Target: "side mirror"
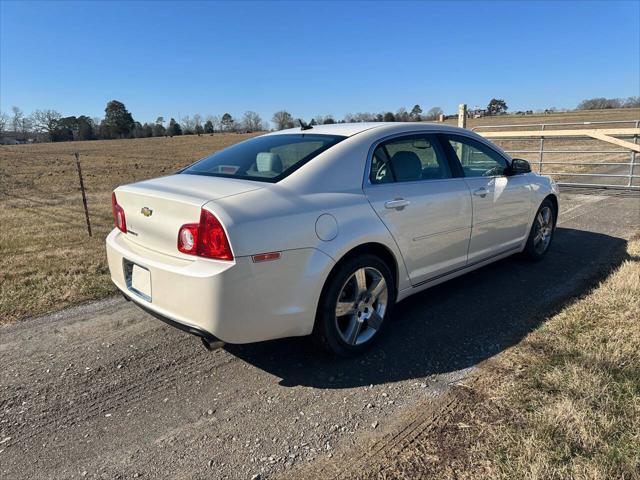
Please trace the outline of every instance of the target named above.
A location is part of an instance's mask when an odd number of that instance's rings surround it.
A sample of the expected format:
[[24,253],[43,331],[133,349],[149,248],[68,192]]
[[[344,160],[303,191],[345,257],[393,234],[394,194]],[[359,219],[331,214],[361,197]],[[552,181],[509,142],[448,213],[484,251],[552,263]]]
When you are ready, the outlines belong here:
[[511,165],[507,169],[507,175],[515,175],[529,173],[531,172],[531,166],[529,162],[523,159],[513,158]]

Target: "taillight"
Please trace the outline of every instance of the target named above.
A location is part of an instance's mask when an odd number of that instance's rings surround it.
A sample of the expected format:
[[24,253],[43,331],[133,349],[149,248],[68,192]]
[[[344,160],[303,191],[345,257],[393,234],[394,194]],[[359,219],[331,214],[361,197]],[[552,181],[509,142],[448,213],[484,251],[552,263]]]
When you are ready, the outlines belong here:
[[112,194],[112,210],[114,219],[114,223],[116,227],[124,233],[127,233],[125,214],[123,208],[119,205],[117,201],[115,191]]
[[185,253],[215,259],[228,260],[232,260],[233,256],[225,231],[218,219],[209,211],[202,209],[199,223],[186,224],[181,227],[178,234],[178,251]]

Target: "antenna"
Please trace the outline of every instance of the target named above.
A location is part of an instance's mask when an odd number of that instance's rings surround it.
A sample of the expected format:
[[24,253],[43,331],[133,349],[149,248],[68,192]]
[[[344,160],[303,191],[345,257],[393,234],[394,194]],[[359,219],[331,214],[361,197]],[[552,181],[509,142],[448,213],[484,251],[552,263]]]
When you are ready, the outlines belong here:
[[299,118],[298,120],[300,124],[301,130],[308,130],[313,128],[313,126],[309,125],[303,121],[303,120]]

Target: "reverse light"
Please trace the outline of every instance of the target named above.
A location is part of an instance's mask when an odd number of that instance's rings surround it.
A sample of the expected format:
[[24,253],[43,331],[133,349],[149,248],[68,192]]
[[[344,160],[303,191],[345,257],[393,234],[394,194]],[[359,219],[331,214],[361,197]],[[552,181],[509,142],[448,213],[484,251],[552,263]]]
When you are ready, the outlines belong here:
[[200,256],[208,258],[224,260],[233,260],[233,257],[226,233],[218,219],[208,210],[202,209],[199,223],[186,224],[181,227],[178,234],[178,250],[183,253]]
[[182,226],[179,231],[178,240],[178,251],[189,254],[197,254],[198,224],[194,223],[195,224],[187,224]]
[[112,210],[114,219],[114,223],[116,227],[124,233],[127,233],[127,229],[126,222],[125,213],[122,207],[118,204],[115,192],[112,192]]

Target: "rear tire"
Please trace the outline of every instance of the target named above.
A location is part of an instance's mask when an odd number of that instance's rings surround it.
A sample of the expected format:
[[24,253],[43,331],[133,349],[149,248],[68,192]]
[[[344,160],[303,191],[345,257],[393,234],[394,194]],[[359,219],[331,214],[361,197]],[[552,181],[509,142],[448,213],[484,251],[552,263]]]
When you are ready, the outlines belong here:
[[390,312],[395,302],[395,283],[388,266],[375,255],[365,254],[350,259],[339,265],[329,278],[325,285],[319,302],[313,334],[314,340],[326,350],[339,356],[348,357],[358,355],[369,349],[378,339],[387,326]]
[[557,216],[553,202],[547,198],[541,204],[535,216],[525,248],[524,252],[532,261],[539,261],[544,257],[551,245],[555,231]]

